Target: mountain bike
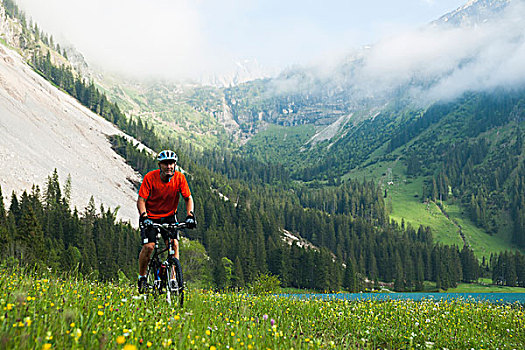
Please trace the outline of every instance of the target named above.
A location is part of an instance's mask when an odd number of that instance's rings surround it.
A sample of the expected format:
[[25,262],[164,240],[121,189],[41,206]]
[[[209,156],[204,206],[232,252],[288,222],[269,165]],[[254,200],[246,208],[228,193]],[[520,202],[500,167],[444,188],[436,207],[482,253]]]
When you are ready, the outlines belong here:
[[[184,296],[184,286],[182,272],[182,268],[179,260],[173,257],[175,252],[172,243],[172,239],[179,240],[180,236],[178,232],[187,227],[186,223],[161,224],[153,223],[152,225],[157,231],[157,238],[154,250],[148,264],[146,277],[145,294],[157,297],[165,294],[167,302],[171,304],[173,300],[178,299],[180,307],[183,308]],[[159,242],[162,241],[161,231],[167,232],[168,242],[168,246],[163,249],[159,248]],[[177,270],[181,272],[179,276]]]

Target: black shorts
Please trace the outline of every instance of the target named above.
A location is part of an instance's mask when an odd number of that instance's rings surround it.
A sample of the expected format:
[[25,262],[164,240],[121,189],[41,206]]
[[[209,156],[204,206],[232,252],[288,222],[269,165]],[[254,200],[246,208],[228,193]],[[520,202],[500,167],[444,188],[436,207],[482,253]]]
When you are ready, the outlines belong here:
[[[142,244],[155,243],[157,238],[158,229],[154,227],[147,227],[141,230],[141,240]],[[177,219],[175,215],[170,216],[158,219],[150,219],[155,223],[159,224],[163,224],[168,223],[168,224],[177,223]],[[167,231],[161,230],[161,234],[164,241],[168,240]]]

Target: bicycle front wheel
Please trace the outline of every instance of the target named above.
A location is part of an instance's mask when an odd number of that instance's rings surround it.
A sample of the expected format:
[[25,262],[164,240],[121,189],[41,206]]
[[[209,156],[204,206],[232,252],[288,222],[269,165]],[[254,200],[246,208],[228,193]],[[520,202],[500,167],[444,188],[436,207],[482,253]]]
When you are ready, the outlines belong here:
[[177,300],[181,308],[183,307],[184,299],[184,293],[183,282],[182,269],[180,263],[178,259],[171,260],[172,266],[170,266],[170,271],[172,271],[171,278],[168,284],[167,291],[167,300],[171,305],[172,300]]

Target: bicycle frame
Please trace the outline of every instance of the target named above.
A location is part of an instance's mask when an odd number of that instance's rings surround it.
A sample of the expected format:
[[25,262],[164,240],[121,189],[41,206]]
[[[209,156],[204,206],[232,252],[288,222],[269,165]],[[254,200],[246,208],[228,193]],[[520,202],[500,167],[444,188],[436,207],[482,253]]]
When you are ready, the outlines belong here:
[[[157,238],[153,253],[148,264],[147,275],[147,284],[146,288],[147,294],[152,294],[155,296],[162,294],[166,294],[166,301],[171,304],[172,295],[179,298],[179,302],[181,307],[183,306],[183,300],[184,292],[182,274],[182,269],[178,260],[174,258],[175,251],[173,247],[173,239],[179,240],[179,231],[187,227],[185,223],[169,224],[158,224],[154,223],[153,227],[157,229]],[[159,248],[159,242],[162,238],[161,229],[168,233],[168,246],[162,249]],[[176,280],[176,287],[170,284],[171,280]],[[177,270],[181,272],[180,277],[177,273]],[[167,251],[168,253],[164,260],[164,255]]]

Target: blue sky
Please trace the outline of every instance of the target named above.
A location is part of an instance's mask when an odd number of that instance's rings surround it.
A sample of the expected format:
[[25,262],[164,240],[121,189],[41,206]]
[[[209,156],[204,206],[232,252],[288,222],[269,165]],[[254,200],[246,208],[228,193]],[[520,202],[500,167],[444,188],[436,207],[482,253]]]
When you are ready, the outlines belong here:
[[16,0],[29,16],[36,20],[45,31],[51,33],[59,42],[72,44],[85,55],[89,62],[107,69],[137,74],[178,78],[198,76],[204,74],[220,74],[231,69],[233,61],[246,59],[255,60],[268,70],[277,70],[297,64],[308,64],[336,57],[367,44],[372,44],[385,37],[401,32],[415,29],[464,4],[466,0],[392,0],[346,1],[326,0],[322,1],[298,0],[285,1],[271,0],[262,1],[248,0],[88,0]]
[[209,6],[211,2],[206,2],[199,10],[210,22],[205,26],[206,34],[213,42],[220,43],[219,47],[233,53],[237,53],[239,57],[256,58],[265,65],[281,67],[296,63],[304,64],[343,54],[358,47],[373,43],[386,36],[419,27],[464,4],[465,0],[426,1],[420,0],[385,1],[384,0],[360,1],[351,0],[345,1],[328,0],[322,1],[287,1],[270,0],[266,1],[248,1],[241,6],[238,1],[230,1],[231,8],[220,6]]

